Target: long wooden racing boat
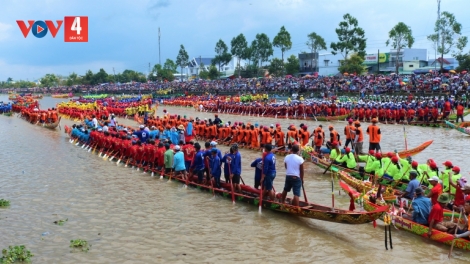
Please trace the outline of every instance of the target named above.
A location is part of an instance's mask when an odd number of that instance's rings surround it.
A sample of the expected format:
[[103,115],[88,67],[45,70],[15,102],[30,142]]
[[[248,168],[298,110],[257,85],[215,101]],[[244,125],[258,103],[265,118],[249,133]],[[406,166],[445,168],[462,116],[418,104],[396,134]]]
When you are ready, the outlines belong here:
[[[61,119],[61,117],[59,117],[57,121],[53,123],[44,123],[36,122],[35,125],[50,129],[54,129],[58,127]],[[22,118],[26,120],[26,119],[22,117]],[[28,121],[28,122],[32,123],[29,121]]]
[[[347,224],[362,224],[372,222],[380,218],[384,212],[388,210],[387,206],[378,207],[370,211],[351,211],[300,201],[298,206],[294,206],[273,201],[263,200],[262,203],[262,208],[285,213],[297,216],[332,222]],[[201,184],[196,182],[198,176],[194,176],[187,182],[180,177],[171,177],[172,180],[178,181],[192,187],[209,192],[231,199],[232,195],[230,184],[221,181],[221,189],[212,187],[211,185]],[[259,199],[260,191],[250,186],[241,184],[242,193],[234,193],[235,200],[241,202],[259,206],[260,201]],[[71,131],[68,127],[63,130],[66,131]],[[165,178],[170,178],[170,175],[164,175]],[[289,198],[286,202],[290,202]],[[153,172],[159,172],[154,170]]]
[[[447,245],[451,246],[454,240],[454,236],[451,234],[437,230],[438,229],[433,229],[430,238],[428,235],[429,227],[417,223],[413,221],[391,213],[392,223],[396,228],[408,231],[415,234],[425,238],[428,238],[434,241]],[[470,251],[470,240],[459,238],[454,241],[454,247],[465,250]],[[363,203],[364,210],[368,211],[374,211],[383,206],[381,206],[367,201]],[[458,222],[458,216],[454,218],[454,222]]]
[[[412,156],[416,155],[421,152],[433,143],[433,140],[428,140],[430,141],[427,141],[414,148],[408,149],[410,150],[403,150],[398,152],[397,154],[398,154],[400,158],[405,158],[408,156]],[[329,152],[324,149],[322,149],[323,155],[324,153],[327,158],[329,156]],[[387,156],[386,153],[382,153],[382,157],[386,157]]]
[[46,123],[40,124],[42,123],[37,123],[37,125],[50,129],[54,129],[58,127],[61,119],[61,117],[59,117],[57,121],[53,123]]
[[445,121],[445,122],[447,126],[460,132],[465,134],[470,135],[470,129],[464,127],[458,126],[457,126],[454,124],[447,121]]

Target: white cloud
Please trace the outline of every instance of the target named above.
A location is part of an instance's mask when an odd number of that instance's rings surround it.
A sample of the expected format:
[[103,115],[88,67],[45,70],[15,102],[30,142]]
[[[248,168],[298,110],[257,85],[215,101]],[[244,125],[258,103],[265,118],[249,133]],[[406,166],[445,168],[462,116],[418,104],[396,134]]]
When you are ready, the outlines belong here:
[[8,39],[10,36],[11,29],[14,27],[10,24],[2,23],[0,23],[0,41],[4,41]]
[[26,79],[25,75],[30,77],[27,78],[30,80],[35,80],[40,78],[48,73],[54,73],[54,74],[66,76],[73,72],[77,73],[79,75],[84,75],[87,70],[91,70],[96,73],[101,67],[109,74],[113,74],[113,66],[116,72],[116,73],[121,72],[126,68],[124,63],[117,61],[92,61],[88,63],[80,64],[46,65],[43,66],[33,65],[9,64],[3,60],[0,60],[0,80],[6,80],[9,76],[15,80],[22,79]]

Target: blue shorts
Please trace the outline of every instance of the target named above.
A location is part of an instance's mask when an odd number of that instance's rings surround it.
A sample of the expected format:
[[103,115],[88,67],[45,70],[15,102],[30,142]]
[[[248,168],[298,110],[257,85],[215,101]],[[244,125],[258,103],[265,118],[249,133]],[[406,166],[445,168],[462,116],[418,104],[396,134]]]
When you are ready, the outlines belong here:
[[190,172],[189,171],[191,165],[191,161],[185,161],[185,162],[186,171]]
[[284,191],[289,192],[293,189],[294,196],[296,196],[300,197],[300,191],[302,184],[300,177],[292,176],[286,176]]
[[276,176],[276,174],[274,171],[272,174],[266,175],[263,181],[264,190],[271,191],[273,188],[273,182]]

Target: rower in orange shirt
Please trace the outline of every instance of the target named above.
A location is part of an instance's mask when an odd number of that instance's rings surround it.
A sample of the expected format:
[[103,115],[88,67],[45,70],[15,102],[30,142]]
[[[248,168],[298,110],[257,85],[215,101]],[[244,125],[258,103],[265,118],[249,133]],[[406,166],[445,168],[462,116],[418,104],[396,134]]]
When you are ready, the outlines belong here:
[[308,128],[307,125],[303,125],[299,131],[301,142],[301,146],[304,147],[308,144],[310,136],[310,134],[307,129]]
[[276,150],[280,150],[284,151],[285,149],[284,132],[283,132],[281,127],[280,124],[276,124],[275,142],[276,146]]

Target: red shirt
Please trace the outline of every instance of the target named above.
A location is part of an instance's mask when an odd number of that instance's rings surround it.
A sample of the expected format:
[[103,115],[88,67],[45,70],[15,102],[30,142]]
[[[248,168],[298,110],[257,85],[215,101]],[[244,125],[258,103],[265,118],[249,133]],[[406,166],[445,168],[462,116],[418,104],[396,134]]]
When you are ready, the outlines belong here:
[[462,190],[459,186],[459,188],[456,188],[455,198],[454,201],[454,205],[457,206],[464,205],[465,203],[464,195]]
[[430,214],[428,218],[428,223],[431,223],[432,220],[434,220],[434,223],[438,223],[443,221],[443,217],[444,211],[442,207],[439,203],[435,203],[437,204],[434,204],[431,210]]
[[456,109],[457,109],[457,115],[463,115],[464,111],[464,107],[462,105],[458,105]]
[[449,101],[446,101],[444,104],[444,111],[449,112],[451,111],[451,105]]
[[439,196],[442,192],[442,185],[438,183],[431,189],[431,192],[432,196],[431,197],[431,201],[433,205],[438,203],[437,200]]
[[193,145],[187,144],[182,147],[182,148],[184,155],[184,160],[187,161],[192,161],[193,158],[195,154],[195,149]]

